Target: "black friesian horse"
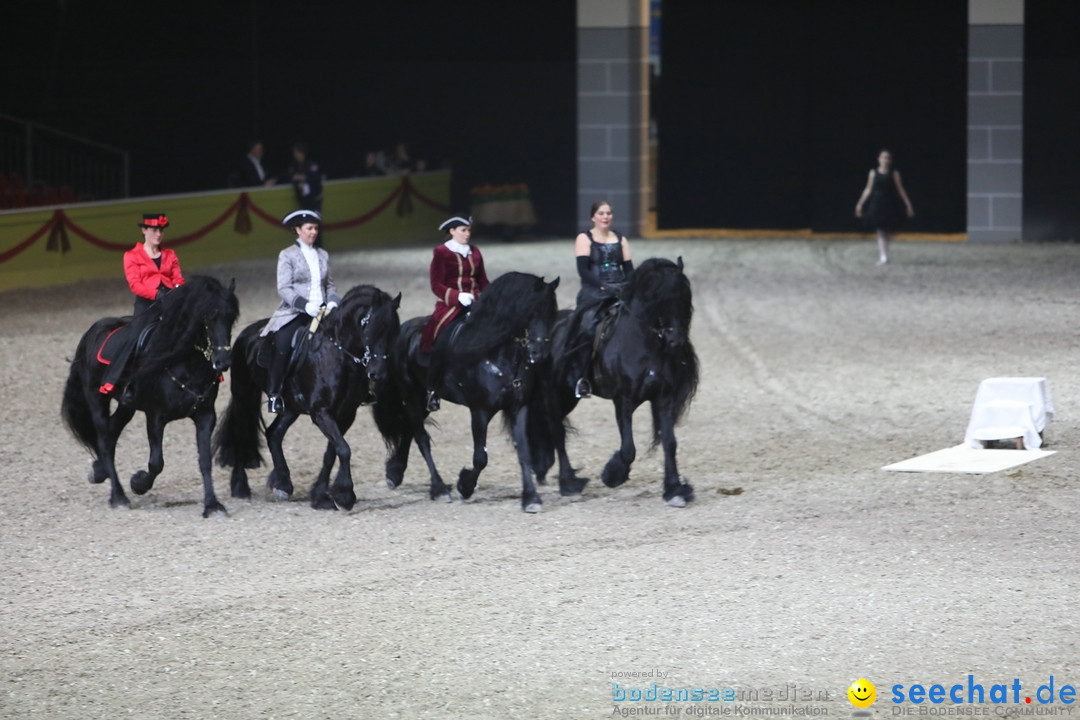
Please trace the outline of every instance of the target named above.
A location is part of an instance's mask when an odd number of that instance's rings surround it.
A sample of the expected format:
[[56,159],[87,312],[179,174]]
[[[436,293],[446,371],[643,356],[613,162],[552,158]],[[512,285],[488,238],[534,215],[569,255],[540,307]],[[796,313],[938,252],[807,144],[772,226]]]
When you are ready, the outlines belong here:
[[[432,352],[432,362],[442,362],[445,372],[437,391],[441,398],[470,408],[473,443],[473,467],[460,470],[457,488],[463,498],[472,497],[479,475],[487,463],[486,439],[489,422],[498,411],[504,412],[504,422],[515,442],[522,473],[522,508],[527,512],[538,512],[543,504],[534,484],[526,427],[528,401],[536,390],[536,367],[550,358],[550,333],[557,314],[556,290],[559,280],[548,283],[535,275],[513,272],[498,277],[484,292],[467,315],[440,333]],[[402,482],[412,441],[416,441],[430,472],[430,498],[450,500],[452,493],[439,474],[431,455],[430,437],[425,428],[427,370],[418,363],[418,340],[427,318],[420,317],[406,322],[391,357],[400,403],[381,403],[374,408],[377,423],[395,450],[386,465],[388,485],[395,488]]]
[[193,276],[183,285],[170,292],[158,303],[161,318],[131,363],[123,382],[134,390],[132,402],[121,402],[110,415],[110,396],[98,392],[106,367],[97,359],[107,337],[127,323],[131,318],[105,318],[95,322],[79,341],[63,396],[62,415],[76,438],[89,449],[94,458],[89,480],[95,484],[111,479],[110,507],[130,507],[117,475],[114,458],[118,437],[138,409],[145,413],[150,452],[147,469],[136,472],[129,481],[133,493],[146,494],[163,468],[162,439],[166,423],[189,416],[195,424],[200,468],[204,489],[203,517],[226,512],[215,496],[211,473],[211,437],[216,421],[215,402],[222,373],[230,367],[230,336],[239,311],[233,283],[226,287],[212,277]]
[[[351,471],[351,449],[343,437],[354,422],[359,405],[374,403],[381,394],[380,388],[388,379],[387,357],[401,327],[397,312],[401,296],[393,297],[371,285],[357,285],[346,294],[338,308],[325,317],[312,337],[305,356],[290,373],[283,389],[284,408],[266,428],[261,416],[262,394],[267,384],[267,366],[273,351],[270,339],[258,337],[268,319],[260,320],[241,331],[233,348],[232,398],[213,441],[217,460],[222,467],[232,467],[231,490],[233,497],[251,498],[246,470],[263,464],[260,435],[263,428],[274,465],[266,483],[277,499],[287,499],[293,492],[291,474],[282,449],[282,441],[289,427],[303,414],[307,414],[328,439],[321,471],[309,495],[313,509],[351,509],[356,501]],[[335,459],[339,462],[339,470],[332,487],[328,481]]]
[[[699,377],[698,360],[689,336],[693,308],[690,282],[684,274],[681,256],[676,264],[666,259],[648,259],[633,272],[619,302],[610,311],[611,317],[601,320],[602,339],[594,355],[592,370],[592,393],[613,400],[622,446],[614,452],[603,470],[602,481],[610,488],[625,483],[636,454],[632,430],[632,414],[646,400],[652,405],[653,445],[662,444],[665,460],[663,498],[669,505],[681,507],[694,498],[691,485],[681,481],[676,464],[677,443],[674,430],[695,394]],[[530,435],[533,440],[534,466],[542,479],[558,454],[560,483],[580,483],[565,451],[566,418],[578,402],[573,389],[578,374],[567,366],[565,348],[576,339],[566,337],[568,316],[560,319],[554,332],[551,392],[534,399],[534,411],[530,415]]]

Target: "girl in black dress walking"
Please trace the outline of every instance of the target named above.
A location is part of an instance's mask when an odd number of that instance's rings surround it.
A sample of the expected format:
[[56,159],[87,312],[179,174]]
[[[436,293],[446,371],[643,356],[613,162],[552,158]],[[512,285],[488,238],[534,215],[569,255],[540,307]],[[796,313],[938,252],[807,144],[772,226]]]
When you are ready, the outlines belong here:
[[903,219],[901,202],[908,218],[914,217],[913,207],[903,186],[899,171],[892,167],[892,156],[889,150],[883,149],[879,154],[877,167],[869,171],[867,184],[859,199],[855,208],[855,217],[866,219],[868,225],[876,229],[879,254],[878,266],[888,263],[889,236],[900,226]]

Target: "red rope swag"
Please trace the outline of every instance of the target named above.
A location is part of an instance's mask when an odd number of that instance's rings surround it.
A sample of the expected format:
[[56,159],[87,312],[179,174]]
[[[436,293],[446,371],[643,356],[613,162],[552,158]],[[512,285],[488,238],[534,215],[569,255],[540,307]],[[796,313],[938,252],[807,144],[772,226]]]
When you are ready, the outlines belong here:
[[[68,231],[99,249],[115,252],[126,252],[134,243],[116,243],[97,237],[73,222],[61,207],[38,229],[23,241],[0,254],[0,264],[7,262],[32,246],[47,233],[46,252],[67,253],[71,248]],[[248,193],[242,192],[238,197],[222,214],[207,225],[187,235],[169,238],[163,244],[169,247],[181,246],[201,239],[235,215],[233,230],[239,235],[248,235],[253,231],[252,213],[274,227],[279,227],[279,220],[255,204]],[[448,208],[418,192],[408,177],[404,176],[400,185],[372,210],[355,218],[323,224],[325,230],[336,230],[355,227],[371,220],[385,210],[394,200],[398,200],[396,211],[400,217],[412,213],[411,198],[415,198],[427,205],[442,212],[448,212]]]

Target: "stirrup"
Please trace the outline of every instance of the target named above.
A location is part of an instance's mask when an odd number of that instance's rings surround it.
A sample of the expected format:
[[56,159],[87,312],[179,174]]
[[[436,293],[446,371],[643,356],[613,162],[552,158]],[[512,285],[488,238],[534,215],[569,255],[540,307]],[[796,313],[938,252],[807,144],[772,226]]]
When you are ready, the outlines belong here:
[[124,389],[119,399],[120,404],[133,404],[135,400],[135,390],[134,383],[129,383]]
[[269,395],[268,397],[267,408],[270,413],[280,413],[284,408],[284,404],[280,395]]
[[583,378],[579,378],[575,386],[575,397],[579,399],[587,398],[591,397],[591,385],[587,378],[581,377]]
[[440,410],[440,401],[434,390],[429,390],[427,394],[427,401],[426,408],[428,412],[434,412]]

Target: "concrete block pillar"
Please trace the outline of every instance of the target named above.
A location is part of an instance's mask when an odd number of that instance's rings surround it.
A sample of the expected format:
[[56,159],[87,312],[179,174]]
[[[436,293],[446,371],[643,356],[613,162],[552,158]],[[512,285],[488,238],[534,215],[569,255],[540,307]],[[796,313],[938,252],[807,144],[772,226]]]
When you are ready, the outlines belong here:
[[1023,194],[1023,111],[1024,0],[969,0],[967,231],[969,242],[1007,242],[1022,240]]
[[629,236],[638,236],[646,229],[648,208],[648,81],[649,77],[648,52],[649,0],[577,0],[578,214],[579,230],[588,228],[589,208],[595,200],[606,200],[612,204],[615,215],[613,228]]

